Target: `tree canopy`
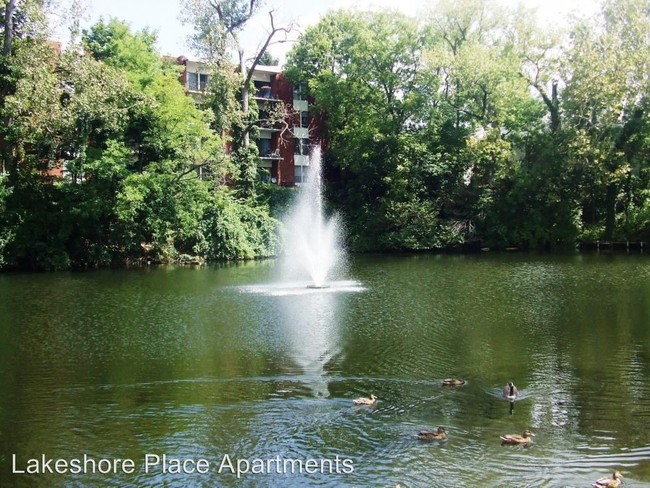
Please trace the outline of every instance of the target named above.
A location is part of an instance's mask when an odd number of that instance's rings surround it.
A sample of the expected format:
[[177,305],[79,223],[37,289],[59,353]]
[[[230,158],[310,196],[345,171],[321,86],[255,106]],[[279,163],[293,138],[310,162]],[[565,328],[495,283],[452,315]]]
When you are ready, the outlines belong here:
[[[349,244],[353,250],[425,250],[462,246],[573,247],[582,240],[648,240],[650,236],[649,100],[650,82],[650,0],[605,0],[598,15],[574,19],[566,31],[539,26],[531,10],[495,8],[488,0],[438,1],[418,20],[390,10],[330,12],[304,31],[289,54],[285,73],[290,82],[307,90],[313,115],[323,123],[326,194],[330,205],[345,219]],[[278,254],[276,209],[283,208],[290,193],[260,182],[255,138],[263,111],[253,96],[252,71],[257,64],[274,63],[271,47],[293,27],[275,25],[273,11],[263,13],[261,2],[245,0],[185,0],[186,19],[195,26],[194,45],[204,55],[211,72],[209,87],[200,104],[187,95],[179,79],[181,67],[155,51],[155,35],[147,30],[135,32],[118,19],[99,20],[64,50],[46,39],[47,25],[40,0],[6,1],[1,15],[0,98],[2,168],[0,178],[0,267],[38,269],[105,266],[131,262],[251,258]],[[240,32],[254,15],[267,14],[270,28],[258,52],[246,56],[239,42]],[[273,116],[291,116],[290,105]]]
[[148,31],[132,32],[124,22],[112,19],[98,22],[82,34],[80,43],[60,52],[59,47],[38,36],[15,36],[10,54],[2,59],[4,91],[1,109],[7,123],[1,133],[5,155],[5,167],[0,194],[0,265],[32,269],[58,269],[103,266],[129,262],[249,258],[277,253],[276,222],[264,206],[254,202],[244,205],[224,182],[231,170],[221,135],[214,128],[214,110],[198,106],[179,83],[180,66],[165,61],[154,49],[155,37]]
[[647,111],[650,4],[647,0],[607,1],[597,17],[576,19],[566,33],[536,25],[534,13],[522,7],[509,11],[498,9],[484,0],[439,1],[419,23],[396,12],[333,11],[305,32],[290,53],[286,70],[291,81],[308,87],[316,111],[323,113],[327,130],[328,196],[347,219],[352,244],[358,249],[428,249],[472,242],[498,246],[544,247],[560,245],[573,246],[581,239],[635,240],[647,238]]

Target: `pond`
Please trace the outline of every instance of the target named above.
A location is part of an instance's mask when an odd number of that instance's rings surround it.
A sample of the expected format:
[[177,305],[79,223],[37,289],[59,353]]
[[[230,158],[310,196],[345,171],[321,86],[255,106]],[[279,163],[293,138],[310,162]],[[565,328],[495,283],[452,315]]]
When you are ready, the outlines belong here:
[[[272,285],[277,267],[273,261],[198,268],[175,267],[74,273],[0,274],[0,486],[187,486],[589,486],[596,479],[620,469],[626,486],[650,486],[650,257],[642,255],[566,255],[484,254],[464,256],[364,256],[351,258],[345,288],[276,293]],[[531,447],[502,446],[498,436],[527,430],[537,434]],[[420,442],[417,431],[444,426],[449,438],[443,442]],[[522,394],[513,405],[499,397],[507,381],[513,381]],[[352,399],[373,394],[379,398],[374,407],[354,407]],[[463,377],[468,383],[455,389],[440,386],[445,377]]]

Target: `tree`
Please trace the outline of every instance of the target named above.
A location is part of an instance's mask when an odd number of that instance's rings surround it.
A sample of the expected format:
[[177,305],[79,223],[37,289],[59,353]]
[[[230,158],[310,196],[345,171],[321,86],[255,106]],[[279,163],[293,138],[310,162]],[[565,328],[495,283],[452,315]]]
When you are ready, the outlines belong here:
[[626,0],[619,2],[608,1],[603,4],[601,15],[590,21],[581,21],[574,26],[572,33],[573,42],[567,53],[564,69],[567,85],[563,95],[567,118],[574,133],[573,154],[577,165],[585,176],[582,183],[585,219],[588,223],[597,224],[601,222],[597,208],[604,207],[604,238],[610,240],[614,237],[617,209],[632,201],[629,194],[634,176],[640,168],[633,165],[640,163],[633,146],[646,136],[648,101],[650,58],[650,4],[645,0]]
[[145,29],[135,33],[131,33],[128,25],[116,19],[111,19],[107,22],[101,19],[88,30],[84,30],[82,34],[82,41],[84,50],[92,55],[96,59],[125,72],[130,82],[138,88],[144,90],[148,84],[152,82],[155,75],[160,72],[162,66],[160,57],[155,50],[156,35]]
[[259,60],[259,64],[261,65],[270,66],[279,66],[280,63],[278,58],[274,57],[268,50],[265,50]]
[[16,0],[7,0],[4,13],[4,32],[3,55],[6,59],[11,56],[13,42],[14,32],[14,16],[16,5]]
[[[255,68],[261,61],[276,36],[282,34],[286,37],[293,27],[279,27],[275,25],[273,11],[268,12],[270,29],[249,66],[239,39],[239,34],[247,22],[259,11],[261,4],[258,0],[186,0],[185,7],[188,19],[195,27],[194,43],[208,58],[213,67],[213,78],[212,89],[216,94],[218,103],[217,108],[231,107],[227,97],[234,92],[238,96],[239,112],[231,115],[229,128],[233,134],[233,152],[235,163],[239,168],[239,176],[238,181],[241,195],[245,198],[253,198],[255,194],[256,166],[257,157],[256,148],[250,145],[250,134],[258,125],[256,111],[251,109],[250,101],[252,78]],[[229,47],[233,48],[238,59],[239,77],[234,87],[231,73],[230,52]]]
[[[410,231],[403,231],[404,213],[417,214],[433,223],[426,228],[437,229],[437,213],[420,200],[425,196],[413,191],[420,186],[414,181],[427,151],[418,149],[418,135],[426,126],[425,118],[434,101],[428,94],[427,87],[437,86],[437,79],[424,70],[421,60],[422,34],[413,20],[393,12],[366,12],[358,14],[338,10],[329,14],[317,25],[308,29],[290,53],[286,73],[292,84],[305,86],[315,101],[315,110],[324,113],[328,139],[326,160],[331,164],[329,194],[346,215],[356,248],[387,248],[404,246],[405,240],[397,236],[413,235]],[[431,232],[423,232],[413,239],[418,248],[433,247],[435,239]]]
[[540,26],[535,17],[535,11],[520,6],[516,12],[511,16],[510,28],[507,33],[507,41],[515,56],[519,58],[521,73],[528,83],[539,95],[547,108],[549,116],[549,128],[552,133],[558,133],[561,128],[561,118],[559,89],[561,81],[560,62],[562,51],[562,39],[564,35],[562,31],[548,26]]
[[[567,186],[554,187],[561,179],[551,177],[563,174],[562,160],[551,152],[557,144],[546,137],[545,109],[550,114],[548,127],[553,133],[560,129],[560,111],[557,84],[547,93],[553,78],[555,36],[543,34],[535,25],[532,13],[521,8],[510,15],[500,9],[489,9],[486,1],[468,0],[458,5],[442,2],[434,9],[428,25],[432,41],[428,56],[431,68],[441,73],[443,80],[439,110],[444,134],[455,134],[455,137],[444,136],[439,151],[446,155],[442,160],[459,161],[454,173],[456,181],[444,210],[455,218],[474,222],[477,234],[491,245],[546,245],[575,237],[575,233],[567,230],[572,219],[570,207],[558,208],[556,195],[563,195]],[[528,86],[536,90],[539,97],[532,96]],[[563,225],[553,225],[553,219],[561,221]],[[561,199],[563,204],[572,200]]]
[[[369,247],[420,249],[455,244],[475,237],[474,230],[486,233],[490,213],[494,211],[510,179],[515,178],[526,152],[543,128],[544,105],[532,96],[521,72],[521,57],[506,34],[512,31],[512,20],[479,0],[460,2],[438,2],[421,28],[412,20],[390,12],[356,13],[341,11],[329,14],[316,26],[307,30],[290,54],[287,75],[293,83],[308,86],[317,110],[323,112],[328,131],[328,161],[330,165],[330,195],[345,210],[358,248]],[[506,241],[513,236],[502,235],[498,238]]]
[[[276,223],[265,206],[250,207],[233,201],[231,192],[224,187],[224,176],[231,171],[225,162],[222,140],[212,128],[213,113],[196,105],[178,81],[180,66],[164,62],[154,48],[155,37],[147,31],[131,32],[126,24],[117,20],[101,21],[83,33],[82,44],[75,44],[63,52],[33,32],[32,17],[26,16],[14,34],[10,60],[2,59],[3,80],[10,89],[3,92],[1,117],[13,123],[1,129],[5,141],[11,148],[7,176],[0,175],[0,266],[34,269],[66,269],[72,267],[95,267],[146,259],[155,261],[244,258],[276,253]],[[222,226],[235,225],[236,233],[225,232]]]
[[[3,39],[2,56],[0,60],[0,97],[4,103],[5,98],[14,92],[16,82],[20,72],[20,64],[15,61],[15,47],[16,41],[32,39],[44,40],[46,29],[43,28],[45,24],[44,17],[39,0],[28,0],[18,3],[14,0],[6,0],[4,9],[0,13],[2,17],[1,26],[3,30]],[[2,174],[11,171],[14,165],[13,156],[14,149],[11,138],[13,122],[12,114],[4,110],[2,129],[0,133],[0,139],[2,147]]]

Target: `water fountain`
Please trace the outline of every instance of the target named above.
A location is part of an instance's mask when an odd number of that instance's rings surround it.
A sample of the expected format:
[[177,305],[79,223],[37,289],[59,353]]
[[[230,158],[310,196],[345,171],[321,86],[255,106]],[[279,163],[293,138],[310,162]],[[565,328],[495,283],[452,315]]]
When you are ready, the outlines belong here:
[[300,188],[298,196],[292,210],[284,220],[283,239],[285,246],[285,258],[283,264],[283,273],[287,276],[301,273],[306,274],[311,281],[307,286],[314,289],[326,288],[330,286],[327,281],[333,272],[339,271],[345,257],[340,244],[340,226],[338,216],[335,215],[328,219],[323,214],[322,178],[321,167],[321,151],[320,146],[315,146],[310,156],[309,172],[306,184]]
[[322,186],[321,161],[321,148],[317,146],[312,149],[310,157],[309,172],[306,184],[298,189],[298,194],[292,207],[283,220],[284,255],[278,267],[278,277],[273,284],[256,285],[244,287],[247,292],[278,296],[307,294],[312,293],[353,292],[364,291],[363,287],[356,281],[339,279],[345,272],[345,254],[341,241],[341,224],[337,215],[329,217],[324,216]]

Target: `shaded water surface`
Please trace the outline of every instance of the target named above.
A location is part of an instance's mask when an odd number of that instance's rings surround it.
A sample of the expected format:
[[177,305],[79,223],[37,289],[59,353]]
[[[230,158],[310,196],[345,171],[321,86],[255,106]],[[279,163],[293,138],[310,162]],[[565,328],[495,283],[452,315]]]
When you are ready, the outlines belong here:
[[[272,284],[275,262],[195,269],[171,268],[32,275],[0,275],[0,486],[204,485],[209,486],[585,486],[616,468],[624,474],[624,486],[650,486],[650,256],[569,256],[483,255],[469,256],[364,257],[353,259],[341,291],[284,292]],[[134,459],[135,473],[11,474],[14,454],[19,467],[43,454],[50,458]],[[163,473],[155,467],[145,473],[142,460],[147,453],[210,462],[208,473]],[[271,473],[243,474],[240,480],[225,467],[220,474],[217,469],[227,453],[232,462],[262,460]],[[537,435],[529,449],[499,445],[499,434],[520,433],[527,428]],[[420,443],[416,432],[444,425],[450,438],[444,443]],[[522,394],[512,407],[499,397],[505,382],[513,380]],[[276,461],[319,462],[317,469],[286,470],[276,473]],[[374,393],[380,398],[375,408],[352,407],[352,399]],[[467,378],[466,386],[443,389],[439,381],[448,376]]]

